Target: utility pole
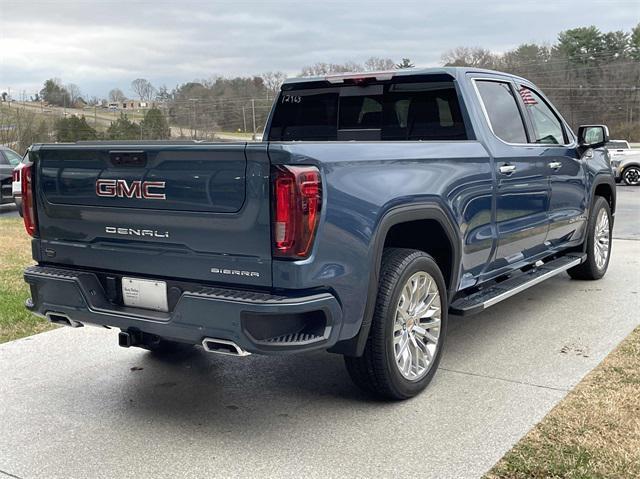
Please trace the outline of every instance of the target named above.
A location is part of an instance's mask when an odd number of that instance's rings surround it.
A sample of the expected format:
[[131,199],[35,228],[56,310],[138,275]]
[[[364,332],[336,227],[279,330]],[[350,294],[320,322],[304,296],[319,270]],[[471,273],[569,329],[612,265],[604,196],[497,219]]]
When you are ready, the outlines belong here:
[[192,139],[196,139],[197,137],[197,128],[196,121],[197,123],[196,108],[196,103],[198,99],[196,98],[191,98],[189,99],[192,103],[192,129]]
[[97,105],[94,105],[94,127],[97,126]]
[[246,121],[246,117],[245,106],[242,106],[243,125],[243,132],[246,133],[247,129]]
[[255,99],[251,99],[252,109],[253,130],[253,138],[255,141],[256,133],[256,126],[255,107]]

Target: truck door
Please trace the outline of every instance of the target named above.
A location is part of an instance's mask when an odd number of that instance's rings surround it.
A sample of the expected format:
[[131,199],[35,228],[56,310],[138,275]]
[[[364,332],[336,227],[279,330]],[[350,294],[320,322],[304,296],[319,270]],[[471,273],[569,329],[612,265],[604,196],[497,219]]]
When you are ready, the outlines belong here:
[[495,231],[497,242],[493,261],[486,272],[486,276],[492,276],[513,268],[514,264],[525,261],[546,250],[545,242],[549,226],[548,208],[550,196],[549,183],[550,170],[540,148],[530,145],[523,112],[518,99],[514,84],[507,79],[491,77],[487,78],[475,78],[473,82],[480,99],[491,134],[486,137],[494,157],[496,170]]
[[585,173],[581,156],[578,152],[576,142],[559,115],[547,100],[530,86],[518,85],[519,99],[530,123],[530,141],[538,146],[544,165],[548,169],[550,185],[549,220],[549,230],[546,240],[549,249],[558,249],[581,242],[587,222],[586,210],[588,203]]

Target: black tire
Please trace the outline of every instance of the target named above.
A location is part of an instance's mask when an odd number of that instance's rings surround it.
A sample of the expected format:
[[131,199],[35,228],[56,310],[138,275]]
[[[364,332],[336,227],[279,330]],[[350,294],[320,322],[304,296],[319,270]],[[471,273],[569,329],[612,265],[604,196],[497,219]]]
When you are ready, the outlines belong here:
[[629,186],[635,186],[640,185],[640,167],[636,166],[630,166],[625,169],[623,173],[622,178],[625,184]]
[[[424,390],[435,375],[442,353],[446,336],[448,303],[445,282],[442,274],[434,259],[424,252],[412,249],[386,248],[383,253],[377,299],[371,326],[364,353],[361,357],[345,357],[347,371],[356,385],[366,392],[383,399],[400,400],[411,398]],[[405,378],[399,371],[394,355],[393,334],[396,306],[399,300],[402,288],[412,275],[420,271],[428,273],[435,281],[438,287],[441,310],[440,334],[436,350],[426,375],[414,381]]]
[[[611,255],[612,239],[612,226],[610,206],[604,197],[596,196],[589,217],[586,242],[586,251],[587,257],[586,261],[579,265],[568,270],[568,273],[571,278],[581,280],[596,280],[602,278],[607,270]],[[595,240],[595,234],[597,218],[603,209],[608,217],[609,227],[609,248],[606,260],[602,267],[598,267],[595,256],[596,255],[594,246]]]

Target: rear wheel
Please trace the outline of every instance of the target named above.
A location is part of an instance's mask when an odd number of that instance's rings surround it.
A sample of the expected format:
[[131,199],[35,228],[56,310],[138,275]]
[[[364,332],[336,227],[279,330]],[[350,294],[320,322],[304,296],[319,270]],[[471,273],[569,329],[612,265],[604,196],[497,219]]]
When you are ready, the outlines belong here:
[[586,250],[587,257],[586,261],[579,265],[568,270],[568,274],[574,279],[589,280],[594,280],[602,278],[607,270],[610,258],[612,229],[611,214],[608,202],[602,197],[596,196],[594,202],[590,215],[586,241],[587,241]]
[[634,166],[630,166],[625,169],[622,178],[627,185],[632,186],[636,186],[640,184],[640,167]]
[[405,399],[415,396],[427,386],[435,374],[443,349],[447,324],[447,299],[444,278],[434,259],[424,252],[410,249],[387,248],[383,254],[378,295],[370,332],[362,357],[345,357],[346,367],[351,377],[360,388],[374,395],[388,399]]

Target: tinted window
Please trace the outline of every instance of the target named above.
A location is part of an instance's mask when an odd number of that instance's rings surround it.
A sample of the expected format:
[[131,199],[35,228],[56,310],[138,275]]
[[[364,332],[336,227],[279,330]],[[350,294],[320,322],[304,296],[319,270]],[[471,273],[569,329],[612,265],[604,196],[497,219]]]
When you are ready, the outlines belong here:
[[629,146],[627,142],[617,141],[611,141],[606,144],[606,148],[613,149],[629,149]]
[[528,114],[534,126],[534,137],[531,142],[546,144],[564,144],[564,134],[561,122],[557,116],[538,94],[532,90],[526,87],[520,87],[519,92]]
[[17,166],[22,161],[22,157],[21,157],[16,153],[11,150],[3,150],[3,152],[11,166]]
[[516,99],[508,83],[489,81],[477,81],[476,83],[484,105],[494,134],[504,141],[511,143],[527,143],[527,139],[524,124],[518,108]]
[[270,133],[270,139],[285,140],[306,140],[310,141],[335,140],[337,135],[338,92],[325,90],[309,90],[307,91],[293,91],[281,94],[276,106]]
[[455,87],[452,81],[434,82],[379,84],[375,85],[334,87],[312,90],[293,90],[282,93],[274,112],[269,140],[355,140],[466,140],[467,136]]

